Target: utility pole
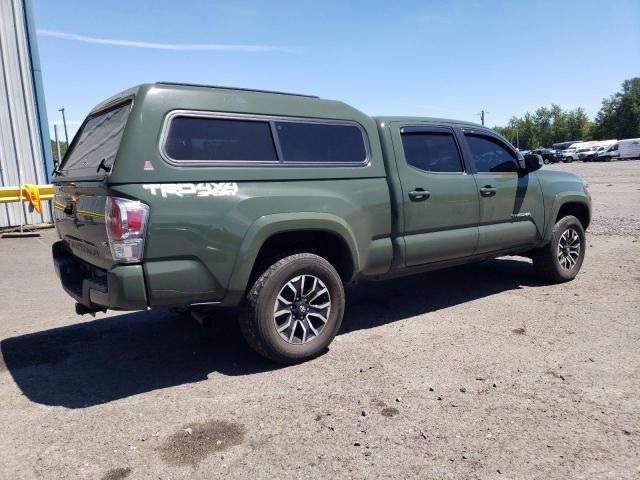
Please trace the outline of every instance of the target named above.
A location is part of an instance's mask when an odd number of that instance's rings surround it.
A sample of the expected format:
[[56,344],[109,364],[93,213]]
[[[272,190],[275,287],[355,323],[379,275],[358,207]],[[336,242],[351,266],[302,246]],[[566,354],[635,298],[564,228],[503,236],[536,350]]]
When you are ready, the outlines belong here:
[[485,123],[485,114],[490,113],[490,112],[484,110],[480,110],[482,111],[476,115],[480,115],[481,119],[481,123],[484,127]]
[[519,151],[519,140],[518,127],[518,123],[517,120],[515,125],[516,131],[516,138],[517,148]]
[[57,124],[54,124],[54,131],[55,141],[57,153],[57,161],[56,161],[54,166],[55,170],[57,170],[61,163],[61,150],[58,135],[58,131]]
[[65,109],[63,105],[58,111],[60,111],[62,114],[63,123],[65,136],[65,141],[68,147],[69,144],[67,127],[65,115]]

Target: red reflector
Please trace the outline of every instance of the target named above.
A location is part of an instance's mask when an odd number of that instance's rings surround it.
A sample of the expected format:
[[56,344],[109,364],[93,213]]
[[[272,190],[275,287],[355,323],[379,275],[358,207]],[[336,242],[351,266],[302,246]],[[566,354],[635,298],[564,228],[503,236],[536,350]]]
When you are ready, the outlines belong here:
[[122,239],[123,234],[122,217],[121,213],[120,208],[116,201],[112,201],[111,203],[110,220],[109,224],[111,232],[111,239],[118,240]]
[[140,233],[142,229],[145,212],[141,209],[127,209],[127,217],[128,229],[129,233],[133,234]]

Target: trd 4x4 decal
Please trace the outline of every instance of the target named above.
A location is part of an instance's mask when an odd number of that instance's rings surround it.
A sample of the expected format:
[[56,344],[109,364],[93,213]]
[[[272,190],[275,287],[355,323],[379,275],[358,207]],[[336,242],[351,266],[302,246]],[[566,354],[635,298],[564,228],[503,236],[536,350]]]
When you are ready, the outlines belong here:
[[216,197],[221,196],[235,196],[238,192],[238,187],[236,182],[220,182],[218,183],[199,183],[155,184],[144,184],[143,188],[150,191],[151,195],[157,195],[158,193],[164,198],[171,196],[183,197],[184,196],[190,196],[205,197],[212,196]]

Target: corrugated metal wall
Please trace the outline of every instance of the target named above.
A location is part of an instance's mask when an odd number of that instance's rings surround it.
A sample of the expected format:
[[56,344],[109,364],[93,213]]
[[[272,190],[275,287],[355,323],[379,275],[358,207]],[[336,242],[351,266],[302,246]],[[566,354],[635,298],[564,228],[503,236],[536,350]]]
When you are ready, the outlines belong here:
[[[39,77],[34,85],[34,72],[39,76],[39,67],[34,37],[29,44],[28,32],[34,35],[33,28],[28,25],[23,0],[0,0],[0,186],[19,186],[21,176],[22,183],[48,184],[47,173],[47,153],[43,147],[49,148],[48,128],[41,135],[42,119],[38,115],[46,115],[42,106],[44,99],[40,98],[40,110],[36,98],[36,85]],[[21,209],[27,224],[51,221],[49,202],[45,202],[42,215],[30,211],[29,205],[25,203],[21,206],[16,203],[0,204],[0,227],[12,226],[20,223]],[[32,51],[34,54],[35,66],[32,62]]]

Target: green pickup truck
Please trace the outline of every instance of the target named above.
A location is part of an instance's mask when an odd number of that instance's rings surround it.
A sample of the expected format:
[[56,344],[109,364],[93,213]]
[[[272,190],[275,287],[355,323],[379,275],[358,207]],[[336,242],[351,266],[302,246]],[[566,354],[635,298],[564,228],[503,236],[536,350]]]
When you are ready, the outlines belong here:
[[577,275],[585,256],[585,232],[591,218],[591,201],[584,182],[571,173],[541,170],[537,155],[521,156],[503,137],[477,124],[451,120],[410,117],[369,117],[346,104],[310,96],[234,88],[156,82],[132,88],[96,106],[83,123],[55,175],[55,223],[60,240],[53,245],[54,264],[65,291],[75,299],[77,313],[169,307],[184,309],[239,306],[240,328],[251,347],[274,362],[291,363],[303,361],[323,353],[341,326],[345,303],[344,286],[365,279],[384,279],[512,254],[528,255],[541,276],[551,282],[569,281]]

